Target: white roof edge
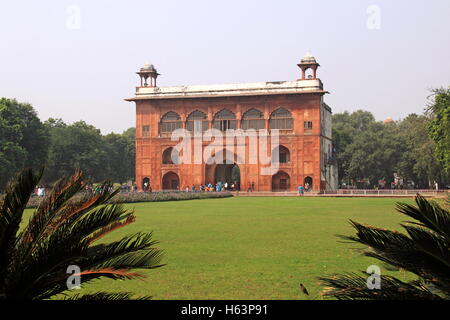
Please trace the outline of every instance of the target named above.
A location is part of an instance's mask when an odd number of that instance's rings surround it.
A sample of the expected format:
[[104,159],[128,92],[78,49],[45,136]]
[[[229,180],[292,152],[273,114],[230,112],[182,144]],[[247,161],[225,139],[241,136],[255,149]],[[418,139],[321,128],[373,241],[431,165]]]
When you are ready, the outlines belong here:
[[314,80],[281,81],[246,83],[230,84],[208,85],[177,86],[165,87],[137,87],[136,92],[136,98],[142,98],[146,97],[151,98],[173,97],[218,96],[243,95],[261,94],[294,93],[317,91],[323,91],[323,85],[319,78]]

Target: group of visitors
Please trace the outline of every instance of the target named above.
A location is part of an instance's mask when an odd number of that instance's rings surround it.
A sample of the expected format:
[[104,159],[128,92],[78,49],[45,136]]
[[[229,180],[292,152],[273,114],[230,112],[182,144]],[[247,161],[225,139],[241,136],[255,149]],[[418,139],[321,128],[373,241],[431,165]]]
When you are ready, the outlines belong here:
[[251,192],[255,191],[255,184],[252,180],[252,182],[248,182],[247,187],[247,192]]
[[237,181],[230,183],[226,182],[224,183],[220,181],[215,184],[209,183],[200,185],[197,187],[193,184],[189,189],[189,186],[187,186],[183,189],[187,192],[214,192],[233,191],[237,191],[240,189],[239,182]]
[[95,186],[91,183],[86,183],[84,187],[85,192],[89,194],[98,194],[100,191],[100,187],[98,185],[94,187]]

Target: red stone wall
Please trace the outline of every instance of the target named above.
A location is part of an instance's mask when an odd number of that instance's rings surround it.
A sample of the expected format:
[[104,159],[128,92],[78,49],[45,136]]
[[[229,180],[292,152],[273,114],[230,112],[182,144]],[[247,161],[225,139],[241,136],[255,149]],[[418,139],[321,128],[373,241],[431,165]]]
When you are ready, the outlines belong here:
[[[161,190],[163,174],[171,171],[177,173],[180,179],[180,188],[194,184],[197,188],[201,184],[208,183],[210,178],[205,176],[205,164],[162,164],[162,152],[169,147],[174,146],[179,142],[163,137],[159,137],[159,121],[164,114],[170,111],[178,112],[183,122],[192,111],[199,110],[205,113],[211,122],[215,114],[224,108],[234,112],[239,123],[242,116],[248,109],[254,108],[263,112],[267,125],[271,113],[281,106],[291,112],[293,119],[293,130],[280,136],[280,144],[288,148],[290,152],[290,163],[280,164],[280,169],[290,175],[290,190],[297,190],[298,186],[304,183],[304,178],[310,176],[313,180],[313,190],[317,191],[321,189],[320,176],[320,112],[321,94],[297,94],[290,95],[246,96],[211,98],[168,99],[157,99],[136,101],[136,182],[139,188],[142,188],[142,180],[146,177],[150,178],[152,190]],[[245,189],[249,182],[254,182],[256,191],[272,191],[272,177],[260,175],[260,164],[240,164],[241,180],[241,189]],[[304,121],[313,121],[313,128],[308,132],[304,131]],[[142,137],[142,126],[150,126],[149,137]],[[247,154],[250,147],[246,146]]]

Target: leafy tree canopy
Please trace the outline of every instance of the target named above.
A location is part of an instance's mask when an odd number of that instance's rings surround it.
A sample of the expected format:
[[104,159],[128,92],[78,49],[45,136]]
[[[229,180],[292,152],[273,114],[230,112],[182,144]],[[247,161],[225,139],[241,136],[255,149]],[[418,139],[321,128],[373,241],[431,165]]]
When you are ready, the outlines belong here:
[[438,159],[440,160],[446,171],[450,173],[450,87],[446,89],[441,88],[433,90],[434,101],[429,105],[427,110],[431,116],[431,121],[429,127],[430,135],[436,145],[436,151]]

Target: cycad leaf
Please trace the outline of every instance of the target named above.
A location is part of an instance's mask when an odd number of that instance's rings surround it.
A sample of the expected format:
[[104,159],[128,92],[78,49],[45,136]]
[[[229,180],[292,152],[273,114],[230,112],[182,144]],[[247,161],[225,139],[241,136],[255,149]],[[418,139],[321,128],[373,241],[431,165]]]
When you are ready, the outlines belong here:
[[417,194],[415,201],[416,201],[417,207],[407,204],[401,203],[396,205],[397,210],[402,213],[409,216],[418,221],[422,223],[423,226],[428,228],[434,231],[447,239],[447,241],[450,241],[450,216],[447,210],[444,209],[437,204],[427,201],[424,197],[419,194]]
[[441,298],[433,294],[420,283],[406,283],[396,278],[388,276],[380,275],[380,288],[369,289],[367,282],[369,275],[363,276],[356,274],[346,274],[342,275],[337,275],[333,277],[325,278],[319,278],[327,287],[322,294],[325,296],[331,296],[344,300],[441,300]]
[[7,269],[11,259],[16,242],[16,237],[23,214],[30,197],[41,178],[44,169],[43,168],[36,172],[31,169],[23,170],[14,181],[9,184],[6,190],[6,194],[1,204],[0,211],[0,279],[5,279],[7,273]]
[[[124,300],[128,300],[132,299],[132,293],[126,292],[109,293],[107,292],[95,292],[97,293],[88,294],[80,295],[82,294],[77,294],[68,298],[63,300],[68,300],[89,301],[111,301]],[[150,300],[152,296],[143,296],[145,297],[133,298],[133,300]]]

